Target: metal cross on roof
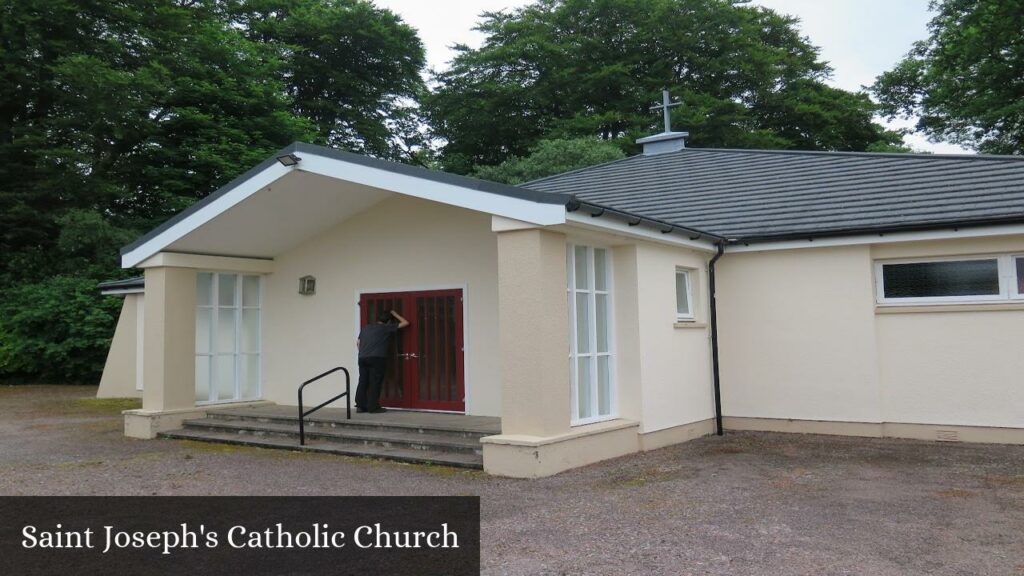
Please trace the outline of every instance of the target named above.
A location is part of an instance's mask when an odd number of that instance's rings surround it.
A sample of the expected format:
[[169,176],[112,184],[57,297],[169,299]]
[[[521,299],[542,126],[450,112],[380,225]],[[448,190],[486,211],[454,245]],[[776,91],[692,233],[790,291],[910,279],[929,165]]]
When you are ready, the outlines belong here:
[[664,132],[667,133],[671,132],[670,121],[670,108],[679,106],[683,103],[679,102],[672,103],[669,92],[666,88],[662,93],[663,97],[662,104],[650,107],[651,111],[662,109],[664,122]]

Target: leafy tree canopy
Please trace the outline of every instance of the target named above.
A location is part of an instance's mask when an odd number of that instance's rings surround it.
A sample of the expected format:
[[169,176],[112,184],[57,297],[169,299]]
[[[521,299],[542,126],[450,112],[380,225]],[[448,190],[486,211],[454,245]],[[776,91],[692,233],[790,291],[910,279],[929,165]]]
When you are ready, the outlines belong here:
[[[94,290],[98,281],[126,275],[118,266],[118,247],[263,160],[271,152],[295,140],[313,141],[389,158],[404,158],[419,137],[411,102],[422,88],[423,48],[414,31],[392,13],[361,0],[0,0],[0,255],[0,303],[0,343],[0,380],[47,374],[48,362],[74,355],[77,382],[98,375],[116,316]],[[72,319],[89,334],[75,332]],[[81,305],[81,317],[69,308]]]
[[425,88],[420,72],[425,64],[425,52],[416,31],[391,12],[377,8],[365,0],[234,0],[227,10],[231,21],[241,27],[251,40],[280,47],[283,61],[282,77],[293,113],[314,123],[320,140],[330,146],[390,159],[404,160],[413,150],[426,144],[418,129],[419,120],[415,103]]
[[442,151],[443,163],[448,170],[468,172],[475,166],[499,164],[510,157],[526,155],[541,139],[575,137],[624,138],[626,142],[651,133],[661,119],[647,109],[666,87],[684,104],[673,111],[673,126],[691,131],[694,146],[781,148],[825,150],[863,150],[879,141],[898,142],[899,137],[872,122],[874,105],[865,93],[855,94],[824,85],[830,71],[813,46],[797,32],[795,19],[763,8],[735,4],[725,0],[541,0],[513,11],[485,13],[478,27],[487,37],[479,50],[459,45],[450,69],[435,76],[436,89],[424,100],[427,113],[435,133],[447,142]]
[[989,153],[1004,154],[1024,154],[1024,0],[933,0],[930,7],[938,12],[929,24],[929,39],[916,43],[909,54],[892,69],[879,77],[872,89],[881,102],[883,112],[891,116],[918,117],[917,130],[935,140],[949,141]]
[[626,154],[613,143],[593,138],[566,139],[542,140],[526,157],[512,157],[496,166],[481,166],[476,168],[472,175],[479,178],[502,183],[517,184],[564,172],[624,158]]

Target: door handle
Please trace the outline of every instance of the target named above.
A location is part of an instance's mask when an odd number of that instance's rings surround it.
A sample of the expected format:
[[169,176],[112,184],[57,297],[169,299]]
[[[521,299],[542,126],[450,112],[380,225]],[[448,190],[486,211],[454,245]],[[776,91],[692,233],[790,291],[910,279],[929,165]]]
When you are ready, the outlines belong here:
[[399,354],[398,356],[408,360],[409,359],[418,359],[419,355],[415,353],[402,353],[404,354]]

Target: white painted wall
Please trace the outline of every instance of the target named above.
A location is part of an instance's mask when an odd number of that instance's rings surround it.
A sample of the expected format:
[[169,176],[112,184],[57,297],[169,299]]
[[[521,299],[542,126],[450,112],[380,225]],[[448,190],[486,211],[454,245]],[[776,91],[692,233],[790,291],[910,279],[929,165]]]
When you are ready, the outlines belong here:
[[[708,305],[706,264],[710,254],[645,242],[637,246],[637,262],[641,399],[641,434],[713,418],[714,413],[708,321]],[[675,275],[677,267],[689,268],[694,300],[695,323],[706,327],[676,328],[676,313]]]
[[[266,277],[263,311],[263,398],[283,404],[294,405],[297,386],[304,380],[341,364],[352,370],[354,392],[356,375],[357,298],[360,291],[398,291],[444,287],[464,287],[466,310],[465,319],[467,414],[500,415],[500,392],[497,311],[497,246],[489,215],[413,198],[394,196],[275,259],[274,271]],[[307,387],[309,403],[325,400],[340,384],[340,378]],[[315,296],[298,295],[298,278],[312,274],[317,280]]]
[[1024,310],[1007,311],[911,313],[878,316],[879,355],[883,388],[883,418],[891,422],[1009,427],[1024,428],[1024,356],[1021,351],[1024,340]]
[[876,422],[880,419],[878,368],[876,359],[870,248],[861,246],[754,253],[725,254],[718,264],[718,299],[720,360],[723,412],[726,416]]
[[721,368],[724,415],[739,417],[856,422],[1024,427],[1024,357],[1019,352],[1024,336],[1024,312],[1019,305],[972,307],[884,308],[875,305],[873,260],[877,259],[1024,252],[1024,236],[1002,238],[917,242],[725,254],[718,267]]
[[121,310],[107,357],[97,393],[97,398],[117,398],[142,397],[141,389],[137,389],[138,376],[137,371],[141,366],[141,335],[139,331],[139,316],[141,312],[142,294],[125,294]]

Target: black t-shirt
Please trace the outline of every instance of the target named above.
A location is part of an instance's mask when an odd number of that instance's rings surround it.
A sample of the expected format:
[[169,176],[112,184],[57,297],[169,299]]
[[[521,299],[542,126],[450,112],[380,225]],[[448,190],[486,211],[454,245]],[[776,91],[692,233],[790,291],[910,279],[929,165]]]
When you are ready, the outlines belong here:
[[398,328],[398,324],[370,324],[363,327],[359,334],[359,358],[387,357],[388,343],[391,335],[397,332]]

